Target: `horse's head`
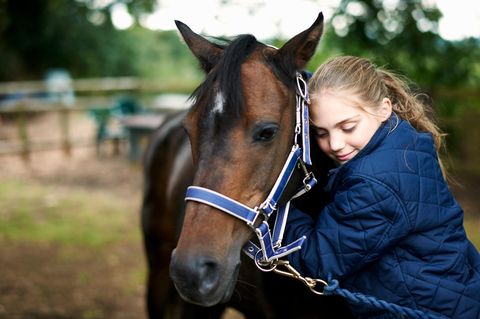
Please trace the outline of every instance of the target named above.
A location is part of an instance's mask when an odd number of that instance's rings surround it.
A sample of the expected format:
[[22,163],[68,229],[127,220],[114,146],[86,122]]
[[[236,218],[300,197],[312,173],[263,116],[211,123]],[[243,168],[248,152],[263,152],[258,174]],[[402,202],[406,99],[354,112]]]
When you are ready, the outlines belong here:
[[[177,21],[177,26],[186,42],[206,73],[206,79],[193,94],[193,105],[185,119],[184,124],[190,138],[195,169],[194,185],[204,187],[223,194],[250,207],[255,207],[263,201],[275,183],[293,143],[295,116],[295,100],[296,72],[304,67],[313,54],[323,31],[323,17],[321,13],[311,27],[295,36],[279,49],[259,43],[252,35],[241,35],[224,47],[214,44],[194,32],[183,23]],[[188,301],[205,306],[210,306],[229,299],[235,285],[240,264],[241,248],[252,235],[252,229],[241,221],[210,206],[197,202],[188,201],[182,231],[176,248],[173,252],[170,266],[171,276],[181,296]]]

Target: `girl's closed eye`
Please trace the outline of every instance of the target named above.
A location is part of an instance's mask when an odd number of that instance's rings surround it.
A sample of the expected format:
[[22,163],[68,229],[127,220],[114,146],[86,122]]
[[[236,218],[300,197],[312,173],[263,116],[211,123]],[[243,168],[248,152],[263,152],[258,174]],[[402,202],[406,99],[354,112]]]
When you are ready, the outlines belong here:
[[342,126],[342,131],[346,132],[344,133],[349,133],[353,132],[356,128],[357,127],[357,123],[347,123]]
[[328,132],[326,130],[318,129],[314,129],[313,132],[314,136],[318,138],[321,138],[327,136]]

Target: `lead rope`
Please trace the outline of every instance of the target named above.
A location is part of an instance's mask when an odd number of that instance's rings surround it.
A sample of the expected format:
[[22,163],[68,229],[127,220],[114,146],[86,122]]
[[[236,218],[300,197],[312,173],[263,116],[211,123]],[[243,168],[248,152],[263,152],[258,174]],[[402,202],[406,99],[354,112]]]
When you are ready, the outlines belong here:
[[[436,313],[426,312],[399,305],[382,300],[375,297],[359,293],[353,293],[346,289],[340,288],[338,280],[330,279],[328,281],[303,276],[292,266],[285,260],[275,260],[267,265],[255,260],[256,264],[259,269],[265,272],[273,271],[275,273],[298,280],[305,284],[315,295],[324,295],[328,296],[337,295],[342,297],[352,304],[365,304],[380,310],[385,310],[401,318],[426,319],[448,319],[447,317]],[[319,284],[323,287],[318,287]]]

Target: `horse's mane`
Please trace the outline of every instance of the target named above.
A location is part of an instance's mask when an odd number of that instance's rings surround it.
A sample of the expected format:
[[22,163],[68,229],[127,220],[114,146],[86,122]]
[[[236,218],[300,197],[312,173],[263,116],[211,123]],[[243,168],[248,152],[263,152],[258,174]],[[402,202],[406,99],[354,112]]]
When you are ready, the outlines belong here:
[[216,66],[208,73],[204,82],[198,86],[192,94],[190,98],[196,101],[196,105],[200,101],[206,105],[204,112],[213,106],[216,92],[222,92],[225,104],[229,108],[225,110],[224,115],[230,120],[235,120],[240,118],[244,105],[242,86],[240,82],[240,69],[242,64],[248,57],[259,43],[253,35],[246,34],[238,36],[232,40],[225,40],[228,44],[218,45],[224,49],[222,56]]

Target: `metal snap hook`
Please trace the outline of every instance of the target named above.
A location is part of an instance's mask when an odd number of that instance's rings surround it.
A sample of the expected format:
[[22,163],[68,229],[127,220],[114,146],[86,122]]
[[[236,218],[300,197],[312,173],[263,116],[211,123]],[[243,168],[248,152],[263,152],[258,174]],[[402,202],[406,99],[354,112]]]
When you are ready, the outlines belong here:
[[[288,261],[282,260],[276,260],[272,263],[275,267],[272,269],[275,273],[296,279],[302,282],[315,294],[320,295],[324,295],[324,289],[328,284],[327,282],[321,279],[313,279],[309,277],[303,277],[294,267],[290,265]],[[321,290],[317,287],[318,283],[322,285]],[[277,266],[281,266],[287,269],[283,270],[277,267]]]

